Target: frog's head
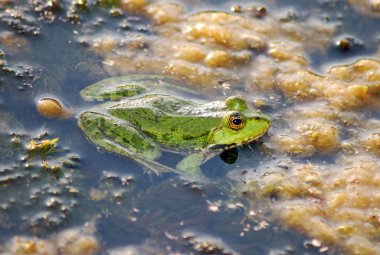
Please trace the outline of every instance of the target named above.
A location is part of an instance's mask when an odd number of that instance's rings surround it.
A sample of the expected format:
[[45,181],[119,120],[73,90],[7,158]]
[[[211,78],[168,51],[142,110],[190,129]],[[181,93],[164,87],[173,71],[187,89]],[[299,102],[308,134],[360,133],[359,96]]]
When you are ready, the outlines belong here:
[[208,140],[208,145],[236,145],[248,143],[257,139],[265,134],[271,125],[271,120],[265,115],[249,108],[248,107],[245,99],[239,96],[232,97],[229,97],[226,101],[226,105],[228,110],[224,116],[220,127],[213,129],[209,135]]

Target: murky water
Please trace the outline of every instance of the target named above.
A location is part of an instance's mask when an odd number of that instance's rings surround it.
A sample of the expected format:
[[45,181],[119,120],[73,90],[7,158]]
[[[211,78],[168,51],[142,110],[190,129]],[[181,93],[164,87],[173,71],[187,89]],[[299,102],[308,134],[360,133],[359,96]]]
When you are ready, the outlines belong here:
[[[272,186],[284,187],[283,178],[275,184],[267,184],[265,175],[279,170],[291,180],[300,177],[292,174],[294,165],[301,166],[313,165],[331,170],[317,172],[338,172],[339,167],[352,166],[342,160],[351,149],[367,160],[379,164],[379,143],[375,138],[368,138],[365,149],[346,147],[357,142],[360,136],[369,132],[375,137],[378,132],[380,115],[378,91],[363,100],[363,105],[351,105],[334,101],[333,97],[314,94],[315,87],[305,96],[302,88],[286,91],[280,84],[287,84],[288,78],[279,78],[269,90],[264,84],[276,75],[287,74],[288,69],[278,66],[282,55],[276,61],[261,65],[261,57],[273,59],[270,43],[283,40],[294,46],[288,53],[306,58],[309,63],[295,67],[324,75],[331,66],[349,64],[358,59],[367,58],[379,59],[380,18],[378,12],[359,12],[357,6],[344,1],[277,1],[263,2],[235,1],[176,1],[185,9],[175,29],[153,15],[163,10],[148,11],[144,9],[167,2],[161,1],[139,5],[139,1],[125,1],[115,9],[90,1],[86,4],[73,4],[68,1],[50,2],[51,6],[41,1],[0,1],[0,48],[4,53],[1,57],[0,88],[0,253],[39,254],[38,245],[28,246],[37,240],[48,243],[52,247],[46,254],[123,254],[131,251],[141,254],[347,254],[372,254],[355,252],[350,243],[342,245],[338,240],[346,240],[347,232],[335,239],[306,228],[304,224],[291,222],[278,211],[286,211],[286,203],[295,199],[321,203],[328,199],[318,193],[290,191],[284,188],[285,196],[275,193]],[[264,99],[266,106],[261,109],[273,119],[273,127],[261,141],[237,148],[238,159],[232,165],[222,160],[237,151],[229,151],[202,164],[202,171],[210,181],[197,183],[176,174],[169,173],[158,176],[148,171],[130,159],[107,152],[91,144],[84,136],[77,124],[77,115],[95,104],[82,100],[78,92],[89,85],[112,75],[163,73],[183,81],[183,86],[194,86],[203,98],[223,100],[227,95],[244,94],[251,106],[259,99]],[[264,46],[241,48],[232,43],[209,41],[208,35],[199,42],[190,36],[181,37],[197,18],[197,13],[205,11],[222,11],[241,17],[231,22],[246,29],[260,21],[264,30],[273,23],[286,33],[270,31],[257,32],[258,42],[264,41]],[[176,58],[182,53],[174,49],[166,55],[164,46],[176,42],[182,45],[186,42],[206,53],[226,48],[232,59],[217,65],[190,60],[177,69],[176,63],[164,68],[162,64]],[[314,128],[304,130],[297,113],[306,119],[313,115],[322,116],[320,129],[331,126],[339,138],[334,147],[330,141],[320,144],[304,142],[300,137],[290,141],[296,148],[289,145],[282,137],[315,132]],[[67,118],[47,118],[39,114],[35,103],[46,96],[59,100],[72,115]],[[28,149],[31,140],[41,141],[59,137],[56,150],[45,157],[50,167],[43,167],[40,155],[29,156]],[[259,6],[265,4],[266,14],[271,20],[230,11],[232,6]],[[378,252],[379,225],[374,223],[371,232],[357,229],[358,237],[365,236]],[[173,167],[181,156],[165,152],[160,162]],[[360,206],[364,213],[371,212],[378,218],[378,204],[374,203],[367,206]],[[247,188],[244,184],[263,178],[262,190]],[[314,26],[307,27],[310,17],[324,24],[312,33],[305,36]],[[290,20],[305,27],[290,29],[281,19]],[[275,65],[276,74],[266,76],[265,67]],[[15,236],[40,238],[17,242]],[[76,228],[82,230],[69,236],[65,231]],[[347,45],[336,46],[341,39],[346,39]],[[339,225],[329,218],[318,216],[334,225]],[[351,81],[345,80],[348,85],[368,83]],[[373,184],[371,196],[375,197],[377,186]],[[196,66],[193,72],[184,71],[188,66]],[[251,56],[243,61],[240,52]],[[142,37],[142,46],[133,44]],[[314,111],[328,109],[326,114]],[[331,136],[327,130],[322,136]],[[257,71],[265,77],[251,73]],[[294,79],[307,79],[302,75]],[[326,25],[335,29],[320,28]],[[75,244],[74,238],[83,242]],[[295,185],[295,190],[304,184]],[[329,182],[323,179],[319,183]]]

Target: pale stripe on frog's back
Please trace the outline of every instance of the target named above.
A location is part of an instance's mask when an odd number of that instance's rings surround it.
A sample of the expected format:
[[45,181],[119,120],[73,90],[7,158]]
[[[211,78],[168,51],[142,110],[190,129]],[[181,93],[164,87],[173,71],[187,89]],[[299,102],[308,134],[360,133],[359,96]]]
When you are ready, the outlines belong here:
[[134,109],[143,107],[145,108],[150,107],[166,113],[173,116],[190,116],[213,117],[222,117],[225,113],[226,107],[225,102],[221,101],[217,101],[209,103],[204,104],[200,104],[173,97],[169,95],[163,95],[154,94],[150,95],[146,95],[141,97],[124,100],[116,104],[114,103],[107,108],[111,110],[118,109]]

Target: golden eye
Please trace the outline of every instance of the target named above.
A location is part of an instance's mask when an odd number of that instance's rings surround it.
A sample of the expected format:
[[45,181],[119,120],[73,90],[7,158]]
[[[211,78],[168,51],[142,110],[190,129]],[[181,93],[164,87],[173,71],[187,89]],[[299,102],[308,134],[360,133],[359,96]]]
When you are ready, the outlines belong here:
[[229,126],[230,128],[235,130],[239,130],[244,127],[245,124],[244,119],[240,114],[241,113],[235,113],[231,115],[229,119]]

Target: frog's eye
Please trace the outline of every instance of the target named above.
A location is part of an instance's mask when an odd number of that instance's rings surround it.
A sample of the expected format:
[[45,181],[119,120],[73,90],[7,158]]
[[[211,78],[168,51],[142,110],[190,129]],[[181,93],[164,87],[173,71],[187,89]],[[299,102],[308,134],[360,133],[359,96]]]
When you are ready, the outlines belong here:
[[243,128],[245,124],[244,118],[242,117],[240,113],[235,113],[231,115],[230,114],[229,121],[229,126],[230,128],[235,130],[239,130]]

